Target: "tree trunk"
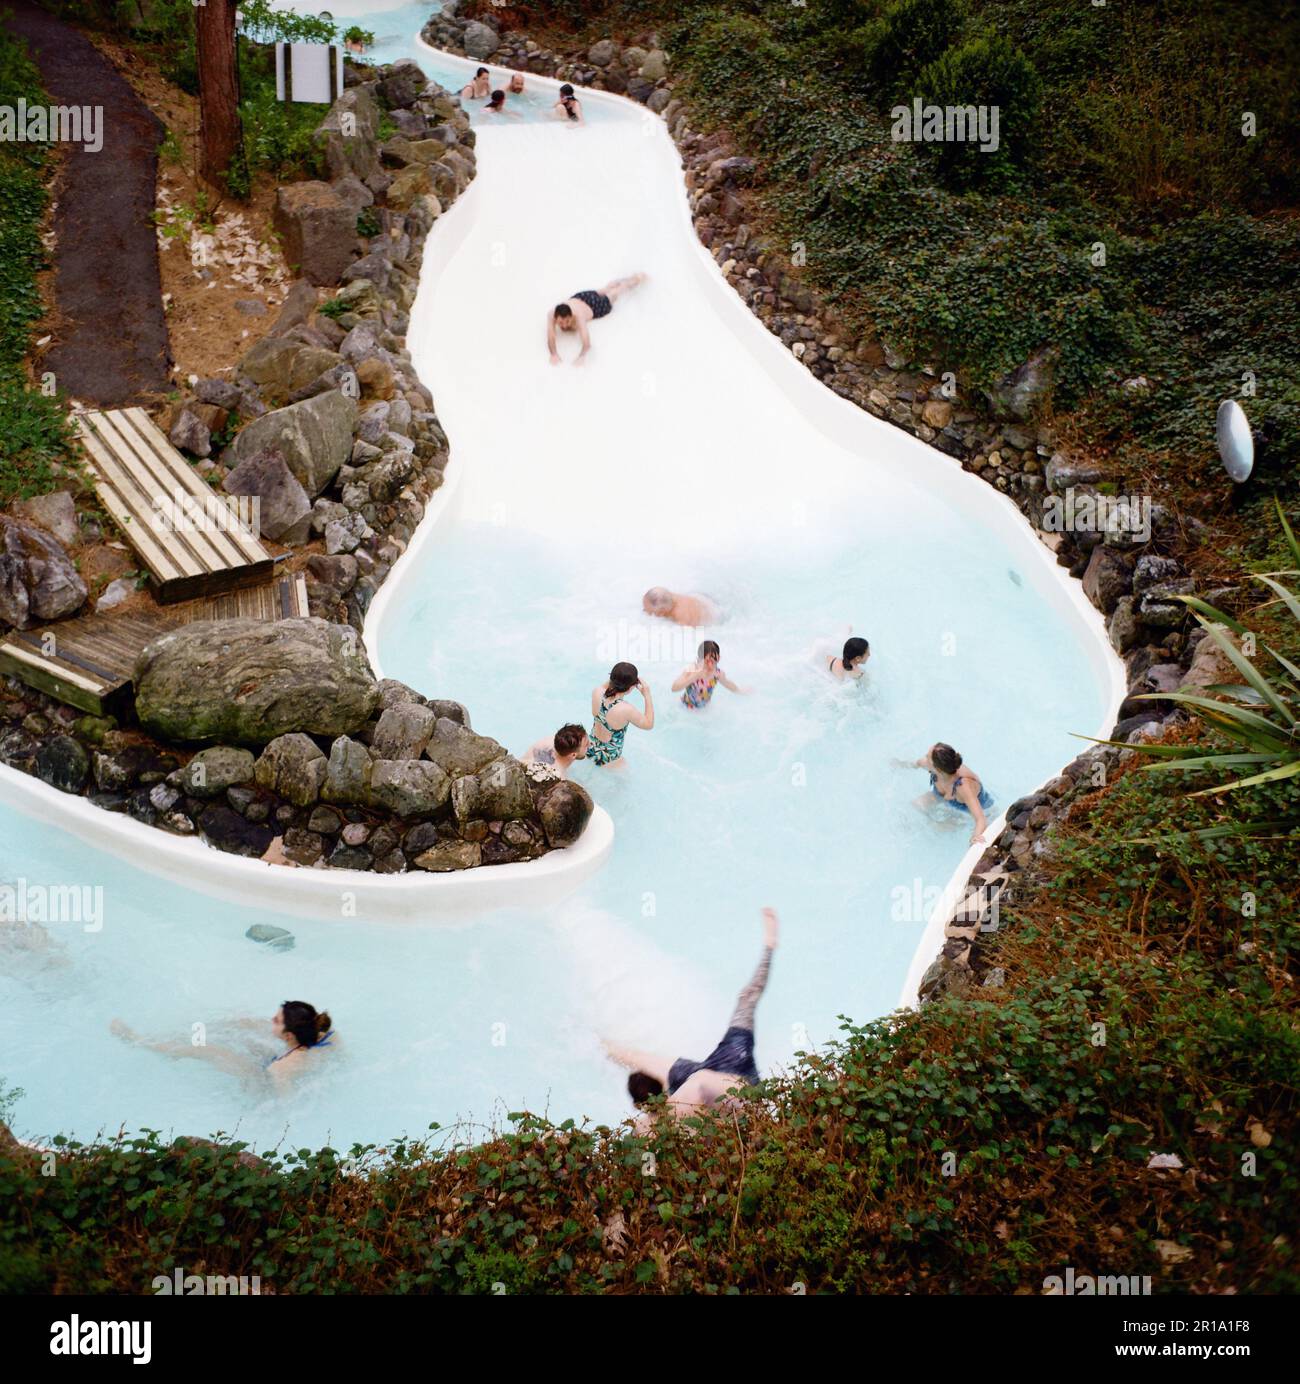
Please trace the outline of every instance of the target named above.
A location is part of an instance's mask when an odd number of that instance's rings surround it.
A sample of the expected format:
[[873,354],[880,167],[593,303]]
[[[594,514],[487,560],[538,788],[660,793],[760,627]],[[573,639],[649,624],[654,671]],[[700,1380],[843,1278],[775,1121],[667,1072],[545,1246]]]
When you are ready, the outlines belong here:
[[199,173],[207,182],[224,187],[233,172],[237,184],[245,174],[241,124],[239,114],[239,91],[236,40],[236,0],[202,0],[194,6],[201,123]]

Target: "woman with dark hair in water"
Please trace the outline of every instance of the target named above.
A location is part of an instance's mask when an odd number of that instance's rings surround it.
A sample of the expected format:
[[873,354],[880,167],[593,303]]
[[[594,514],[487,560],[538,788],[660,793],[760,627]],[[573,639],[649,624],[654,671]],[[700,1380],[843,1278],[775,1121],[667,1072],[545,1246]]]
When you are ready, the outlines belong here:
[[944,742],[936,742],[922,759],[910,762],[902,761],[904,767],[924,768],[929,772],[930,791],[916,801],[925,810],[942,803],[974,818],[974,824],[970,844],[984,844],[987,825],[986,814],[995,801],[976,773],[964,764],[962,757],[954,748]]
[[559,96],[553,108],[557,117],[580,124],[583,120],[582,107],[580,101],[575,97],[573,85],[567,83],[561,86]]
[[490,74],[488,68],[480,66],[477,70],[474,78],[460,92],[462,99],[483,99],[489,96],[490,88]]
[[[625,733],[628,726],[633,725],[648,731],[654,727],[654,708],[650,688],[640,680],[637,668],[630,663],[620,662],[612,668],[607,682],[593,689],[592,697],[593,723],[587,757],[602,767],[621,762]],[[644,702],[644,710],[639,712],[624,700],[626,694],[634,689],[641,692]]]
[[492,91],[489,99],[483,110],[498,113],[504,113],[505,109],[506,95],[504,90],[499,89]]
[[204,1042],[149,1041],[141,1038],[118,1018],[109,1027],[116,1036],[169,1056],[194,1058],[209,1061],[221,1069],[246,1081],[268,1077],[278,1086],[316,1062],[313,1053],[338,1046],[329,1014],[303,1001],[286,1000],[270,1021],[247,1019],[233,1021],[228,1027],[251,1032],[280,1043],[286,1050],[266,1059],[228,1047]]

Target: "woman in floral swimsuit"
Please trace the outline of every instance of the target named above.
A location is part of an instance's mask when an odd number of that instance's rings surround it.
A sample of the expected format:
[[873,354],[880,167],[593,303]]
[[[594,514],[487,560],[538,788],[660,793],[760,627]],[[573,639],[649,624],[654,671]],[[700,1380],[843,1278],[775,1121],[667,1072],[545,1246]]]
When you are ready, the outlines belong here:
[[[639,678],[635,665],[623,662],[612,667],[607,683],[596,687],[592,694],[593,723],[587,757],[600,766],[615,764],[621,760],[626,729],[631,724],[648,731],[654,727],[654,708],[650,690]],[[644,698],[644,710],[640,712],[624,701],[626,694],[633,689],[639,690]]]

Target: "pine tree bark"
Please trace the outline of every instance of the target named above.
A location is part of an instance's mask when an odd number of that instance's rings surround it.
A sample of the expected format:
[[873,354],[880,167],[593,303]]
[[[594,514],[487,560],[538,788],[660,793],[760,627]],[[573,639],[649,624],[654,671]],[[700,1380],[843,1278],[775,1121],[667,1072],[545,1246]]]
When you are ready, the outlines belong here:
[[239,91],[236,40],[236,0],[200,0],[194,7],[196,27],[196,52],[200,91],[200,175],[209,182],[224,187],[231,172],[241,179],[244,171],[242,129],[239,114]]

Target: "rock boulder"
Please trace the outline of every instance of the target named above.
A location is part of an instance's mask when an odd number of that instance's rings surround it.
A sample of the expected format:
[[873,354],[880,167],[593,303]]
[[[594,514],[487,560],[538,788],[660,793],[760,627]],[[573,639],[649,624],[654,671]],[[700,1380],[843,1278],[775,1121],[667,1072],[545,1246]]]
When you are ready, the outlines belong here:
[[594,811],[593,799],[581,785],[565,780],[557,780],[538,796],[537,807],[548,844],[553,850],[570,846],[580,838]]
[[338,390],[332,390],[267,413],[247,424],[236,437],[226,455],[227,464],[236,468],[247,459],[269,452],[277,452],[309,497],[314,498],[329,484],[351,453],[353,428],[357,414],[356,403]]
[[15,516],[41,528],[54,537],[57,542],[66,547],[73,547],[81,540],[75,507],[71,494],[64,490],[14,502],[12,509]]
[[57,540],[32,524],[0,514],[0,620],[21,629],[46,621],[59,619],[76,611],[86,600],[88,589],[68,555]]
[[500,43],[499,35],[496,30],[479,21],[470,21],[465,27],[462,43],[466,53],[473,58],[485,60],[496,50]]
[[143,649],[135,667],[136,709],[142,727],[165,740],[184,742],[232,742],[238,745],[265,745],[278,736],[296,731],[329,736],[352,734],[368,720],[378,701],[378,689],[364,650],[354,630],[309,616],[271,623],[252,620],[198,622],[164,634]]
[[478,735],[444,715],[438,719],[424,753],[451,778],[477,774],[495,760],[503,758],[506,753],[504,747],[491,738]]
[[[315,285],[335,285],[358,251],[355,207],[328,183],[307,181],[285,184],[277,190],[273,221],[286,262],[295,267],[308,282]],[[359,142],[341,139],[343,146]]]
[[309,806],[316,802],[327,775],[327,758],[309,736],[296,732],[277,737],[270,742],[256,762],[255,777],[258,786],[276,794],[299,807]]
[[258,497],[258,530],[262,536],[291,545],[305,542],[310,534],[312,504],[305,489],[290,470],[281,454],[276,451],[267,451],[247,457],[225,476],[222,485],[227,494]]

